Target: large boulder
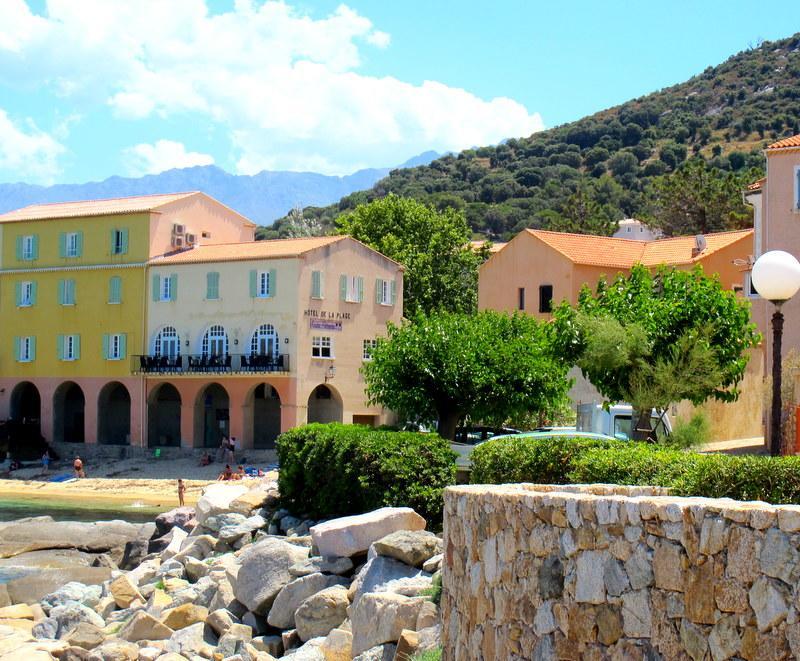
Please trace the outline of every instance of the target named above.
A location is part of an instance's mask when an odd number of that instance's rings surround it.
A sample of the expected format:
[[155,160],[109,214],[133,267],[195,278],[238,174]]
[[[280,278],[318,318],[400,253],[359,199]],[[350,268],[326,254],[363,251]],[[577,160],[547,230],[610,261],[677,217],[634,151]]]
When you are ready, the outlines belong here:
[[351,559],[346,557],[334,556],[327,557],[313,556],[293,565],[289,571],[294,576],[303,576],[315,573],[334,574],[340,575],[349,573],[353,568],[353,563]]
[[271,626],[281,629],[288,629],[295,628],[295,612],[305,599],[327,588],[337,585],[349,585],[349,581],[337,576],[330,576],[317,573],[295,579],[282,588],[278,594],[269,612],[267,621]]
[[279,495],[276,482],[271,482],[257,487],[250,490],[238,497],[229,504],[230,511],[240,513],[247,516],[259,509],[266,507],[273,507],[278,503]]
[[186,506],[176,508],[158,515],[155,520],[157,535],[162,536],[166,534],[176,526],[185,530],[189,529],[195,525],[195,508]]
[[88,585],[78,582],[72,581],[62,586],[58,589],[44,597],[40,602],[43,609],[47,612],[54,607],[64,605],[71,602],[76,602],[92,608],[99,603],[102,593],[102,588],[98,585]]
[[80,622],[86,622],[100,628],[104,627],[105,623],[101,617],[96,612],[89,608],[78,603],[73,602],[50,609],[49,618],[54,619],[58,624],[58,637],[62,637],[77,626]]
[[171,559],[181,563],[185,558],[190,557],[200,560],[204,560],[213,554],[217,543],[216,538],[210,535],[203,535],[187,537],[181,542],[180,551]]
[[391,593],[369,593],[362,596],[358,603],[354,604],[351,613],[353,637],[352,654],[357,655],[375,646],[387,643],[393,643],[398,640],[403,629],[415,629],[419,612],[426,599],[422,597],[408,597]]
[[65,639],[70,646],[80,647],[87,650],[91,650],[100,645],[105,641],[105,635],[101,629],[94,625],[85,622],[81,622],[65,636]]
[[161,622],[173,630],[178,630],[199,622],[205,622],[208,615],[208,609],[191,603],[187,603],[163,612]]
[[137,587],[126,574],[122,574],[113,580],[109,586],[109,591],[115,600],[117,607],[122,609],[129,608],[134,601],[145,602],[144,598],[139,591]]
[[236,524],[231,525],[227,524],[219,529],[218,535],[219,539],[228,544],[233,544],[241,538],[267,526],[266,520],[261,515],[254,515]]
[[136,661],[139,657],[139,648],[136,644],[126,641],[118,639],[111,639],[96,648],[86,657],[87,661]]
[[173,629],[169,627],[145,611],[138,611],[120,630],[118,633],[119,638],[132,642],[136,642],[142,640],[165,640],[171,637],[173,633]]
[[318,548],[320,556],[336,555],[349,557],[367,551],[371,544],[398,530],[423,530],[426,524],[425,519],[408,507],[384,507],[368,513],[335,519],[313,526],[310,530],[314,546]]
[[277,538],[267,538],[246,548],[240,557],[240,568],[233,584],[235,598],[249,610],[262,615],[267,613],[280,590],[293,579],[289,571],[290,567],[308,556],[308,549],[288,543]]
[[375,552],[380,555],[393,558],[413,567],[422,568],[425,562],[432,557],[442,552],[443,546],[442,540],[433,533],[422,530],[401,530],[389,534],[374,543]]
[[349,604],[346,588],[337,585],[323,590],[305,599],[295,613],[295,621],[298,634],[301,640],[306,641],[319,636],[326,636],[334,629],[340,626],[347,617],[347,611]]
[[181,654],[186,657],[191,658],[195,655],[211,658],[218,641],[212,630],[203,623],[197,623],[174,632],[169,639],[166,645],[166,651]]
[[196,518],[198,523],[202,525],[209,517],[229,511],[230,504],[249,490],[247,486],[242,484],[219,483],[206,486],[202,494],[196,505]]
[[355,604],[365,593],[380,592],[394,592],[413,595],[417,594],[422,590],[430,587],[432,583],[432,575],[389,557],[381,556],[372,556],[356,575],[349,589],[351,599]]
[[11,580],[6,585],[10,600],[14,603],[36,603],[48,595],[56,591],[67,583],[76,582],[88,585],[99,585],[108,579],[111,574],[111,569],[103,567],[68,567],[70,568],[43,569],[34,574]]
[[179,553],[184,542],[188,535],[186,531],[179,527],[175,527],[155,542],[166,542],[163,548],[159,551],[162,562],[172,558]]

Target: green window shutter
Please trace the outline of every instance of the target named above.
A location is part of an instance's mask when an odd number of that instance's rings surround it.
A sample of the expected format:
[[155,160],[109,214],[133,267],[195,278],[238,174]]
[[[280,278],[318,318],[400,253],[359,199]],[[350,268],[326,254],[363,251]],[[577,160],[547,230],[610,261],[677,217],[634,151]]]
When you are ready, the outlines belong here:
[[320,298],[320,289],[321,291],[320,281],[321,271],[312,271],[311,294],[311,298]]
[[66,280],[61,279],[58,283],[58,305],[65,305],[66,301],[66,294],[65,296],[66,288]]
[[275,297],[277,290],[277,278],[276,269],[270,269],[269,274],[269,286],[268,297]]
[[58,360],[64,360],[64,349],[65,335],[57,335],[57,354]]
[[170,301],[177,301],[178,285],[178,274],[170,274]]
[[121,303],[121,278],[118,276],[111,276],[109,283],[109,303]]
[[38,284],[36,281],[32,281],[31,284],[31,305],[36,305],[37,297]]
[[127,353],[126,355],[127,334],[124,333],[119,335],[119,348],[120,358],[122,359],[126,358]]
[[256,270],[250,270],[249,274],[249,278],[250,298],[256,298],[258,293],[257,286],[257,279],[258,275]]
[[115,254],[114,247],[115,249],[115,239],[116,231],[118,230],[112,229],[110,231],[110,254]]
[[376,279],[375,294],[375,302],[378,304],[382,303],[382,297],[383,281],[380,277]]
[[14,357],[15,361],[20,361],[21,355],[21,338],[15,335],[14,340]]
[[36,337],[31,335],[30,340],[30,361],[34,361],[36,357]]
[[103,334],[102,339],[102,355],[103,359],[108,360],[110,356],[109,352],[110,338],[109,334]]
[[22,261],[23,257],[23,236],[16,236],[16,261]]
[[39,254],[39,239],[38,235],[33,235],[33,241],[32,260],[38,260]]
[[215,272],[207,272],[207,287],[206,300],[212,300],[218,298],[216,276],[219,275]]
[[152,284],[152,293],[153,301],[160,301],[160,277],[158,274],[154,274]]
[[76,360],[81,358],[80,357],[80,336],[81,335],[78,334],[74,335],[74,356]]
[[390,284],[390,301],[392,305],[395,305],[396,301],[396,281],[392,280]]
[[22,283],[18,281],[15,284],[15,297],[17,306],[21,306],[22,302]]
[[341,275],[339,280],[340,296],[340,300],[345,301],[347,294],[347,275]]
[[360,276],[357,279],[357,293],[358,303],[363,302],[364,286],[364,278]]
[[70,279],[67,281],[68,285],[68,303],[74,305],[76,304],[76,282],[74,279]]
[[77,235],[77,256],[82,258],[83,254],[83,232],[78,230]]
[[66,257],[66,240],[67,238],[66,233],[62,232],[59,235],[59,257],[64,258]]
[[124,228],[120,230],[121,234],[121,245],[122,247],[121,254],[128,254],[128,229]]

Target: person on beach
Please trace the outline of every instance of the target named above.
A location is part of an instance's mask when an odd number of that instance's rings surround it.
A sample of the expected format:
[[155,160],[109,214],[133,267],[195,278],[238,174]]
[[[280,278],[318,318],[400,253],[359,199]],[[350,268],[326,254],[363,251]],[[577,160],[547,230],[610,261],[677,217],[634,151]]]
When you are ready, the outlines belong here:
[[49,454],[49,450],[46,449],[41,459],[43,468],[43,474],[47,474],[49,470],[49,464],[51,459]]
[[76,456],[73,463],[73,467],[76,478],[84,478],[86,477],[83,463],[80,457]]
[[232,471],[230,465],[226,464],[225,468],[218,478],[218,481],[228,481],[232,479]]
[[210,465],[211,461],[211,458],[208,452],[203,452],[200,462],[199,466],[206,466]]
[[228,441],[228,448],[226,460],[227,463],[231,464],[235,463],[235,454],[234,454],[236,447],[236,437],[231,437]]
[[245,478],[246,474],[243,466],[239,464],[235,478],[235,479],[240,480]]
[[177,489],[179,504],[180,508],[184,506],[184,497],[186,489],[185,485],[182,479],[178,479],[177,484]]
[[218,462],[225,461],[228,449],[228,441],[227,437],[223,434],[221,441],[217,454],[216,458]]

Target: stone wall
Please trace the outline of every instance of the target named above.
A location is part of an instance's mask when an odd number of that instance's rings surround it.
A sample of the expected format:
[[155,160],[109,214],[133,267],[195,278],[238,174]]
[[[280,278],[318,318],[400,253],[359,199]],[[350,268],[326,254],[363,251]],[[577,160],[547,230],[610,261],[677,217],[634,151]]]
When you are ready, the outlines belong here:
[[527,485],[455,486],[445,491],[443,590],[443,660],[539,659],[779,659],[800,657],[800,506],[771,506],[766,503],[666,496],[664,490],[597,485],[565,487]]

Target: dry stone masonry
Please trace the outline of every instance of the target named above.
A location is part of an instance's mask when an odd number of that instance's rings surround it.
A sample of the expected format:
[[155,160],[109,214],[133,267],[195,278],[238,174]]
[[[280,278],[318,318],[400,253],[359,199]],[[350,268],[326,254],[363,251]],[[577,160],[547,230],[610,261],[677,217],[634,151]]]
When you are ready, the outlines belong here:
[[598,485],[548,486],[520,485],[450,487],[445,493],[442,617],[443,660],[500,659],[684,659],[721,661],[725,659],[770,660],[800,658],[800,506],[774,506],[764,503],[715,499],[670,497],[657,488]]

